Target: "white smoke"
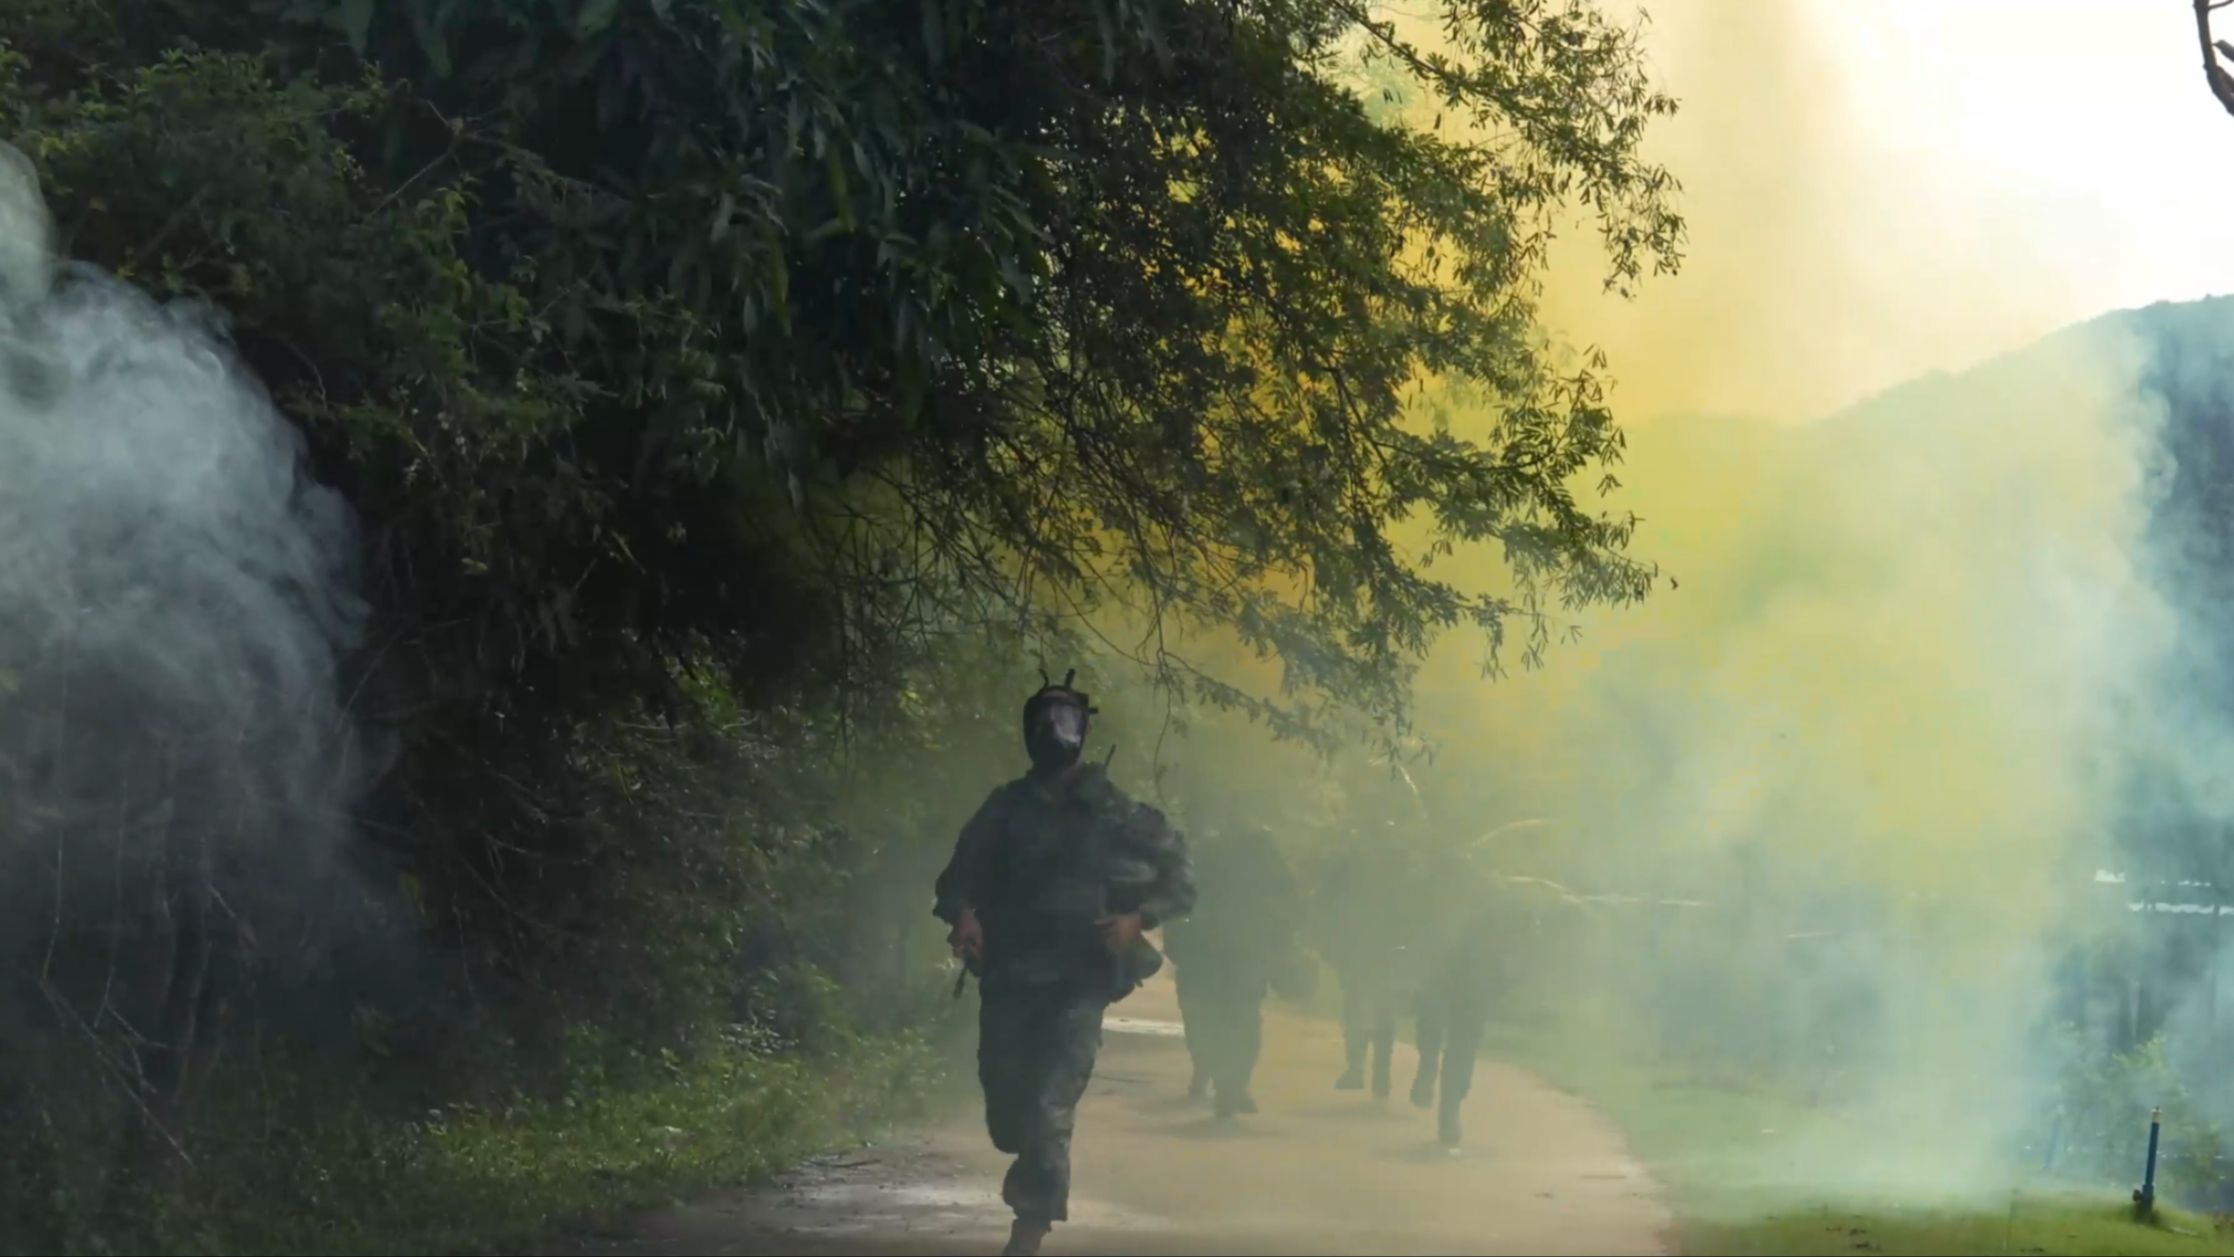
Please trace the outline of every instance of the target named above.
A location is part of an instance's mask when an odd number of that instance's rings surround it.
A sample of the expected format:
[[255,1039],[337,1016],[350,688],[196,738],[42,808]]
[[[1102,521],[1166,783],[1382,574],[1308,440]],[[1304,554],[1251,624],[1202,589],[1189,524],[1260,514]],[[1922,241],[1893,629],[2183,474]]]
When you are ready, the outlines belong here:
[[32,303],[48,291],[52,281],[52,253],[50,220],[30,162],[15,148],[0,142],[0,309],[13,309]]
[[162,950],[186,922],[239,972],[314,962],[349,879],[338,874],[357,780],[336,670],[362,634],[366,611],[351,578],[355,525],[339,495],[305,478],[303,441],[234,356],[215,313],[186,302],[162,304],[111,276],[54,258],[52,229],[29,161],[0,144],[0,769],[12,777],[0,831],[0,948],[31,965],[50,990],[132,989],[133,967],[161,968],[118,943]]

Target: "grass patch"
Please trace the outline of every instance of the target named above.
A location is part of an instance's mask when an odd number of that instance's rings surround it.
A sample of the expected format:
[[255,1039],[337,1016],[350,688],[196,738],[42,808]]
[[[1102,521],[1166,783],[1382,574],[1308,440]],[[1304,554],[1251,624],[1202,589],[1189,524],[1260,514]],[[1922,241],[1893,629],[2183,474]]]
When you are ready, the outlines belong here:
[[2181,1257],[2234,1253],[2234,1230],[2200,1216],[2164,1209],[2154,1226],[2133,1221],[2130,1206],[2111,1189],[2080,1191],[2058,1185],[2018,1195],[1996,1208],[1903,1207],[1896,1205],[1812,1205],[1761,1187],[1756,1176],[1764,1141],[1805,1129],[1821,1115],[1797,1103],[1736,1085],[1715,1085],[1638,1066],[1602,1049],[1506,1031],[1485,1050],[1525,1066],[1594,1104],[1625,1133],[1632,1147],[1671,1191],[1680,1222],[1679,1249],[1692,1257],[1789,1254],[1801,1257],[1835,1254],[2086,1254]]
[[1744,1222],[1704,1222],[1685,1225],[1683,1236],[1684,1253],[1740,1255],[1764,1254],[1943,1254],[2130,1255],[2134,1257],[2177,1257],[2234,1252],[2234,1238],[2202,1219],[2172,1213],[2154,1227],[2133,1222],[2127,1209],[2094,1200],[2031,1196],[2016,1200],[2014,1209],[1999,1213],[1919,1210],[1837,1210],[1797,1211]]
[[265,1073],[252,1100],[236,1094],[213,1106],[229,1116],[195,1131],[193,1164],[172,1166],[160,1181],[136,1185],[129,1200],[71,1186],[95,1183],[111,1145],[58,1129],[44,1221],[53,1241],[20,1249],[27,1252],[484,1253],[530,1250],[561,1233],[609,1226],[636,1212],[714,1189],[760,1180],[817,1153],[848,1145],[940,1106],[959,1094],[946,1036],[859,1038],[810,1057],[734,1047],[578,1069],[554,1095],[440,1109],[408,1122],[377,1096],[339,1094],[308,1068],[296,1083]]

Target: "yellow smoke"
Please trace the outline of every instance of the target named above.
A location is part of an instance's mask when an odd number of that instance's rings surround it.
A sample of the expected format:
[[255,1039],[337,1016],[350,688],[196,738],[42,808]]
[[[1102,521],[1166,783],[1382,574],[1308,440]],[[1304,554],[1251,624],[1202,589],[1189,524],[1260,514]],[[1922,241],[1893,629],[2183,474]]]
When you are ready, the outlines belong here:
[[[1683,273],[1626,304],[1600,294],[1598,260],[1584,235],[1564,242],[1543,308],[1566,339],[1607,349],[1631,448],[1609,508],[1641,515],[1635,550],[1675,576],[1643,607],[1585,614],[1583,643],[1552,651],[1548,668],[1489,685],[1478,680],[1479,642],[1454,636],[1422,673],[1422,726],[1439,741],[1447,824],[1472,833],[1523,815],[1553,818],[1524,870],[1589,891],[1702,895],[1723,912],[1758,910],[1798,931],[1824,903],[1855,911],[1867,930],[1807,954],[1733,931],[1684,960],[1710,986],[1759,990],[1770,1012],[1804,1026],[1787,1050],[1830,1041],[1865,1066],[1844,1098],[1882,1132],[1959,1106],[1974,1140],[1944,1139],[1928,1155],[1842,1133],[1778,1155],[1807,1189],[1977,1185],[2037,1097],[2052,965],[2095,926],[2081,911],[2109,804],[2110,710],[2165,641],[2162,611],[2135,569],[2152,414],[2138,396],[2136,350],[2109,333],[2065,338],[1961,378],[1893,392],[1824,420],[1902,380],[1939,370],[1966,370],[2090,314],[2089,295],[2108,292],[2097,258],[2049,248],[2072,224],[2045,208],[2037,220],[1932,152],[1932,133],[1895,134],[1871,111],[1901,61],[1832,18],[1833,4],[1699,1],[1654,4],[1646,38],[1659,77],[1684,110],[1654,135],[1654,153],[1681,177],[1691,234]],[[1608,994],[1600,1011],[1632,1042],[1676,1034],[1748,1051],[1724,1004],[1667,1005],[1655,956],[1603,947],[1546,963],[1567,989]],[[1870,1013],[1802,1006],[1835,983],[1871,993]],[[1471,583],[1501,583],[1492,555]]]
[[[1655,4],[1647,47],[1684,110],[1652,143],[1683,180],[1691,234],[1684,272],[1625,304],[1603,297],[1587,237],[1570,238],[1556,260],[1543,310],[1563,339],[1607,349],[1632,444],[1609,508],[1642,516],[1635,549],[1676,578],[1642,607],[1585,613],[1581,643],[1553,649],[1546,668],[1485,683],[1478,637],[1453,633],[1423,666],[1417,712],[1440,757],[1417,775],[1437,828],[1479,844],[1492,866],[1566,889],[1572,910],[1557,932],[1526,939],[1540,1017],[1579,1015],[1607,1040],[1708,1061],[1747,1083],[1787,1083],[1830,1055],[1840,1064],[1819,1128],[1786,1132],[1751,1171],[1804,1193],[1989,1191],[2044,1092],[2052,966],[2094,931],[2088,880],[2109,808],[2110,710],[2166,642],[2162,612],[2134,568],[2152,420],[2135,384],[2135,350],[2110,334],[2067,337],[1962,379],[1876,394],[1931,371],[1964,371],[2113,305],[2194,290],[2132,288],[2165,275],[2120,228],[2107,255],[2074,246],[2113,203],[2076,216],[2021,205],[2037,168],[1972,173],[1934,148],[1914,109],[2030,95],[1992,77],[2032,55],[1983,60],[1985,82],[1893,112],[1887,86],[1909,63],[1820,3]],[[1316,776],[1299,758],[1199,736],[1177,744],[1177,795],[1288,823],[1374,798],[1402,825],[1418,822],[1408,792]],[[1601,895],[1691,901],[1664,930]],[[1462,554],[1460,584],[1504,588],[1497,555]],[[1458,414],[1453,429],[1481,436],[1495,416]],[[1983,124],[1962,114],[1946,130],[1975,135]],[[2172,194],[2136,179],[2142,199]]]
[[1623,302],[1600,293],[1594,243],[1583,229],[1567,233],[1545,307],[1553,325],[1609,351],[1618,381],[1614,400],[1633,425],[1692,411],[1807,421],[1924,371],[1959,369],[2107,309],[2234,288],[2234,225],[2200,209],[2234,197],[2234,166],[2223,160],[2226,123],[2194,74],[2190,18],[2183,5],[2141,6],[2114,0],[1885,0],[1862,6],[1831,0],[1663,0],[1639,6],[1616,0],[1608,10],[1639,21],[1656,79],[1683,107],[1648,133],[1647,151],[1679,176],[1691,237],[1683,273]]

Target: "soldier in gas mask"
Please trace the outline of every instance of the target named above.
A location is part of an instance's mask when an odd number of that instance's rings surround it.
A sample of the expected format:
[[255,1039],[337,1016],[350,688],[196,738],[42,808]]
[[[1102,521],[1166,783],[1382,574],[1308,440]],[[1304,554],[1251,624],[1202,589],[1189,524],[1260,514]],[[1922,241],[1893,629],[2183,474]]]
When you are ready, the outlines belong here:
[[1034,1254],[1054,1223],[1067,1219],[1070,1136],[1098,1052],[1105,1009],[1159,969],[1163,959],[1142,933],[1187,913],[1195,898],[1193,871],[1183,838],[1156,809],[1134,802],[1109,781],[1104,768],[1081,760],[1093,709],[1071,676],[1034,694],[1023,707],[1023,737],[1032,768],[1022,777],[995,789],[962,831],[951,860],[937,880],[935,913],[952,927],[948,942],[981,979],[979,1071],[994,1146],[1017,1157],[1004,1180],[1003,1197],[1016,1214],[1007,1254]]

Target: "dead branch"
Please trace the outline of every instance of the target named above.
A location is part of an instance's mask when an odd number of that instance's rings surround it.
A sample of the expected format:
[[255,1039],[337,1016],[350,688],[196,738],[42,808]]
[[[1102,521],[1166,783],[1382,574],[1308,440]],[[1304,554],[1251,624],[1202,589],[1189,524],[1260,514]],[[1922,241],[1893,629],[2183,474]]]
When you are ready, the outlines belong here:
[[2221,60],[2221,54],[2234,59],[2234,50],[2221,41],[2214,40],[2211,31],[2211,14],[2230,0],[2193,0],[2198,43],[2208,84],[2212,93],[2230,114],[2234,114],[2234,74],[2230,74]]

